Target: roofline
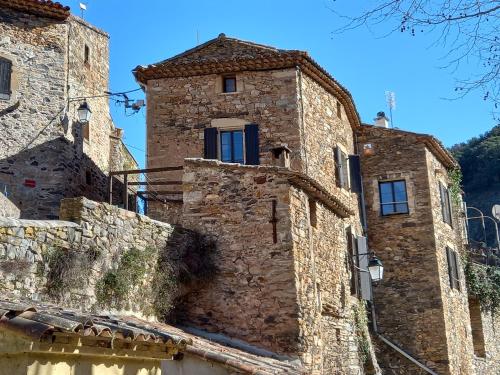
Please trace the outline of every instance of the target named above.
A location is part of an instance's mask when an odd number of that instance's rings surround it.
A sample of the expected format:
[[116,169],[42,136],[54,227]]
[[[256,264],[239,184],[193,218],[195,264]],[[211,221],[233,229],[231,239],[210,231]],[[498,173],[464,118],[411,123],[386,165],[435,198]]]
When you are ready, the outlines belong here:
[[29,14],[33,14],[39,16],[57,20],[62,21],[66,20],[70,15],[70,6],[64,6],[57,2],[53,2],[49,0],[0,0],[0,7],[6,7],[21,12]]
[[378,130],[401,133],[403,133],[415,136],[417,140],[425,144],[426,147],[444,164],[446,168],[451,169],[459,168],[459,164],[452,155],[443,145],[438,139],[431,135],[423,133],[419,133],[393,128],[387,128],[364,123],[362,123],[360,129],[362,133],[364,129],[371,128],[369,129],[375,128]]
[[[337,97],[344,107],[353,128],[358,128],[362,123],[350,92],[336,80],[332,76],[304,51],[294,50],[283,50],[268,46],[240,40],[235,38],[227,38],[223,33],[217,37],[163,61],[145,66],[137,66],[132,70],[137,82],[146,85],[148,80],[155,79],[195,76],[243,71],[275,70],[298,67],[317,82],[326,90]],[[285,56],[275,58],[271,57],[228,60],[221,62],[177,64],[162,70],[162,65],[176,58],[184,56],[219,41],[221,38],[228,39],[283,53]]]

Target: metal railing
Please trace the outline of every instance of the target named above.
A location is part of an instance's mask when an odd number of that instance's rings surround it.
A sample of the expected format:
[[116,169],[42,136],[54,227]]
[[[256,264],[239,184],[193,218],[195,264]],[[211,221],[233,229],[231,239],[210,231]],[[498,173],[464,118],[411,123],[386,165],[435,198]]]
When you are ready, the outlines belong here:
[[[152,200],[164,202],[173,201],[179,202],[179,199],[166,198],[163,196],[175,196],[182,195],[182,190],[158,190],[154,187],[161,186],[178,186],[182,185],[182,181],[178,180],[166,180],[162,178],[153,179],[148,176],[155,173],[179,171],[183,170],[183,166],[172,166],[170,167],[163,167],[143,169],[131,170],[113,171],[109,173],[108,190],[109,203],[113,205],[113,179],[119,176],[123,176],[123,189],[122,193],[124,209],[129,209],[129,195],[132,194],[146,201]],[[129,181],[129,175],[143,175],[145,180],[146,181]],[[131,190],[132,185],[134,187],[146,187],[146,190]]]

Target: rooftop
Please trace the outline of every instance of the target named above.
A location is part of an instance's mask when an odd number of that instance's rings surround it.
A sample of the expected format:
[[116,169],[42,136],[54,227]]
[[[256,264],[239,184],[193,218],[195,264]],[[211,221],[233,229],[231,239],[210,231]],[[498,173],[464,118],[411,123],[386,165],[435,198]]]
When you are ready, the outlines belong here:
[[[218,364],[239,373],[267,375],[278,374],[288,374],[297,375],[303,373],[299,365],[277,355],[221,335],[207,333],[194,328],[184,327],[176,327],[163,323],[148,321],[131,316],[118,316],[106,314],[86,314],[73,309],[66,309],[52,304],[21,299],[11,296],[0,298],[0,333],[9,334],[23,338],[40,346],[30,346],[30,350],[57,352],[55,348],[62,348],[68,353],[67,346],[95,347],[104,355],[135,355],[142,358],[172,359],[173,355],[181,353],[198,357],[203,360]],[[83,353],[83,348],[78,351]]]
[[70,15],[70,7],[64,6],[58,2],[54,2],[49,0],[0,0],[0,7],[6,7],[31,14],[37,15],[58,20],[63,20],[67,19]]
[[304,51],[279,49],[269,46],[228,37],[221,33],[218,37],[163,61],[145,66],[137,66],[133,71],[136,78],[139,82],[146,84],[148,80],[199,75],[230,73],[249,71],[294,68],[299,67],[305,73],[317,81],[323,88],[337,97],[343,105],[345,109],[352,126],[357,128],[361,124],[359,115],[356,109],[351,95],[348,90],[337,81]]

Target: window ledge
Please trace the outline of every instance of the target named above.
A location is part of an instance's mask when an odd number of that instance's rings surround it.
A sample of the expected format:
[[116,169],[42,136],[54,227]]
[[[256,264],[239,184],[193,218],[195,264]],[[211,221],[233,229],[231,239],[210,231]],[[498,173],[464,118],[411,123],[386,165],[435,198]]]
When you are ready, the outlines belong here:
[[5,100],[7,101],[11,99],[11,94],[6,94],[0,93],[0,100]]
[[218,94],[220,95],[232,95],[239,94],[242,92],[240,91],[237,91],[233,92],[222,92]]
[[411,216],[409,212],[404,212],[406,213],[396,213],[386,214],[384,215],[380,214],[380,217],[384,218],[395,217],[409,217]]

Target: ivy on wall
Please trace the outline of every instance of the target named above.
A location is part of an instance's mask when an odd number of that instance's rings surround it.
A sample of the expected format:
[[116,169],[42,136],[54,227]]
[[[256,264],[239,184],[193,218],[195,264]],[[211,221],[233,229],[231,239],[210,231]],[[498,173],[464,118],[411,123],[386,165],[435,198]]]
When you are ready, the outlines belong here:
[[460,168],[456,168],[448,172],[449,182],[449,191],[452,199],[455,206],[459,206],[462,201],[461,194],[462,196],[462,179],[463,177]]
[[499,311],[500,307],[500,269],[495,266],[488,266],[475,263],[468,259],[466,260],[464,268],[468,292],[471,295],[478,298],[482,308],[495,313]]

